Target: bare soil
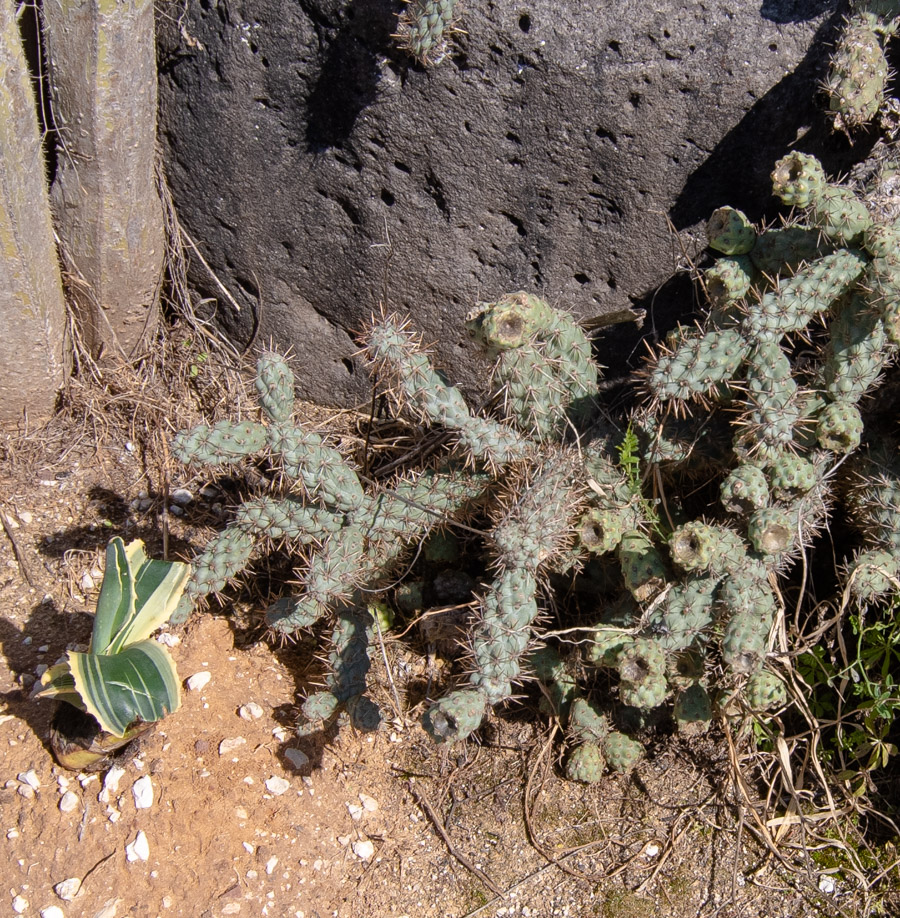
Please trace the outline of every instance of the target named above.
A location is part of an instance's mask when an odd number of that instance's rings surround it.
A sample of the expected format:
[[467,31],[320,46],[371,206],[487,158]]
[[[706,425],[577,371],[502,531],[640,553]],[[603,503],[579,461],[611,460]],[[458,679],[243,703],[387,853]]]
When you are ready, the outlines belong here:
[[[377,734],[358,734],[350,727],[298,737],[299,700],[316,676],[314,637],[280,647],[262,641],[254,608],[228,606],[195,615],[168,638],[182,678],[209,672],[205,688],[185,692],[182,707],[117,758],[124,772],[116,788],[103,792],[105,774],[70,773],[56,765],[47,742],[53,703],[30,697],[41,667],[54,663],[71,645],[88,641],[103,549],[111,535],[143,539],[157,558],[163,552],[162,502],[133,448],[114,432],[100,443],[71,434],[42,454],[9,452],[0,472],[3,526],[0,542],[0,913],[94,918],[259,915],[289,918],[440,916],[603,916],[609,918],[712,916],[727,918],[869,914],[850,877],[836,873],[834,893],[820,892],[821,870],[803,851],[798,834],[787,833],[777,856],[758,843],[759,832],[735,788],[726,744],[719,735],[690,740],[662,736],[633,777],[611,776],[596,786],[575,785],[562,779],[552,732],[531,698],[499,714],[473,743],[437,748],[419,726],[423,685],[443,663],[414,640],[388,639],[374,676],[388,721]],[[169,556],[189,557],[208,537],[213,516],[198,500],[182,519],[168,516]],[[145,775],[153,786],[153,805],[137,810],[132,788]],[[127,850],[141,831],[147,836],[148,859],[128,860]],[[170,481],[198,493],[203,480]]]

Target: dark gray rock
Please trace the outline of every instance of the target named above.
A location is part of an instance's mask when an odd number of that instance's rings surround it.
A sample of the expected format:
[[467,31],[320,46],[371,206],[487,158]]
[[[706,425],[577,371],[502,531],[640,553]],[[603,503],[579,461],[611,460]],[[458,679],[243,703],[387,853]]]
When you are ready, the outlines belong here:
[[[462,329],[462,318],[475,303],[521,288],[538,294],[588,320],[645,303],[683,260],[667,220],[679,230],[696,229],[718,204],[733,203],[757,218],[770,201],[768,178],[772,165],[804,131],[825,132],[815,90],[838,16],[831,3],[663,0],[664,11],[630,0],[466,0],[448,57],[427,71],[395,52],[391,38],[400,4],[384,0],[200,0],[185,7],[176,3],[160,16],[161,124],[169,179],[180,217],[216,274],[242,304],[239,313],[219,296],[218,319],[240,343],[250,340],[258,313],[257,341],[293,347],[302,394],[322,403],[353,404],[366,398],[368,379],[356,356],[353,334],[380,305],[409,313],[453,379],[475,389],[485,369]],[[217,292],[201,271],[194,278]]]

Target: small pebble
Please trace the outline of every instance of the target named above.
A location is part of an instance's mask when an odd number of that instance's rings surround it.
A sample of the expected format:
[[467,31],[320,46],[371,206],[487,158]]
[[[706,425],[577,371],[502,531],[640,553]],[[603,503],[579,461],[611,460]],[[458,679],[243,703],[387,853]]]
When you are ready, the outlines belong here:
[[41,786],[40,781],[35,770],[31,769],[26,772],[17,775],[18,780],[29,786],[34,790],[38,790]]
[[242,845],[245,850],[250,854],[254,854],[256,849],[255,850],[255,846],[247,842],[243,842]]
[[33,799],[35,796],[35,792],[33,788],[27,785],[21,785],[17,787],[17,793],[22,797],[26,799]]
[[302,750],[294,748],[288,748],[284,750],[284,755],[293,767],[299,770],[309,764],[309,758]]
[[62,881],[53,886],[54,891],[59,898],[65,901],[72,901],[78,893],[81,887],[82,883],[81,879],[74,877]]
[[226,755],[234,751],[238,748],[246,744],[247,741],[245,737],[239,736],[240,737],[235,737],[223,739],[219,744],[218,751],[220,756]]
[[208,671],[201,671],[189,677],[186,681],[186,686],[189,691],[199,691],[208,685],[211,679],[211,673]]
[[134,784],[132,788],[132,792],[136,809],[147,809],[153,806],[154,794],[154,789],[150,777],[145,775],[138,779]]
[[12,906],[12,910],[17,914],[22,914],[29,908],[29,901],[20,895],[16,895],[13,899],[11,904]]
[[271,875],[274,871],[277,866],[278,862],[278,856],[271,856],[267,861],[265,866],[265,870],[267,875]]
[[235,816],[239,819],[245,819],[249,818],[248,811],[243,807],[237,807],[235,810]]
[[87,594],[91,593],[95,588],[96,584],[90,572],[85,572],[80,579],[80,586],[82,593]]
[[177,635],[167,632],[162,632],[157,637],[157,641],[162,644],[169,647],[174,647],[180,644],[180,639]]
[[286,742],[291,736],[290,732],[285,728],[281,726],[273,728],[272,733],[274,738],[280,742]]
[[835,892],[836,886],[834,878],[828,875],[820,875],[818,883],[818,887],[820,891],[826,894],[832,894]]
[[51,905],[40,910],[40,918],[64,918],[64,914],[61,908],[55,905]]
[[241,909],[241,904],[238,902],[230,902],[225,904],[222,908],[222,915],[229,915],[238,914]]
[[25,525],[30,525],[33,521],[33,515],[30,511],[25,510],[18,512],[18,518],[21,523]]
[[351,849],[355,855],[362,860],[369,860],[374,856],[375,850],[374,843],[367,839],[362,841],[352,842]]
[[117,793],[119,789],[119,785],[122,778],[125,774],[125,768],[114,764],[109,770],[104,777],[103,782],[103,788],[113,794]]
[[79,807],[80,801],[78,795],[71,791],[66,791],[61,797],[58,804],[61,812],[66,813],[70,813]]
[[32,636],[28,636],[24,637],[21,643],[25,646],[27,646],[31,645],[33,640]]
[[372,797],[364,793],[360,793],[359,796],[360,801],[364,809],[369,812],[374,812],[378,810],[379,806],[378,802]]
[[171,494],[171,500],[176,504],[182,507],[187,506],[193,499],[193,495],[191,491],[185,488],[176,488]]
[[183,516],[185,512],[184,508],[176,504],[172,504],[169,508],[169,512],[173,515],[177,517]]
[[241,706],[238,711],[239,716],[246,721],[250,721],[261,718],[264,712],[260,705],[254,702],[249,703]]
[[268,791],[277,796],[284,794],[290,787],[290,782],[279,776],[273,776],[266,780],[265,785]]
[[12,828],[7,831],[6,836],[7,840],[14,840],[20,836],[18,829]]
[[127,845],[125,849],[127,862],[144,861],[149,860],[149,843],[146,835],[142,829],[137,834],[134,841]]

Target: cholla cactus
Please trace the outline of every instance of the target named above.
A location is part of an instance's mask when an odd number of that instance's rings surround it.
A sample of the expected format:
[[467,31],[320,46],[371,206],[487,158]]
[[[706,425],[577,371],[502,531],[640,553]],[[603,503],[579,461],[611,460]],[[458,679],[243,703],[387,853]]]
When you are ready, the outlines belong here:
[[[310,726],[345,713],[361,729],[376,729],[380,717],[365,693],[374,629],[368,603],[410,547],[477,502],[482,541],[463,555],[482,585],[466,643],[465,672],[428,704],[422,724],[440,742],[462,741],[535,678],[545,684],[548,710],[566,727],[567,776],[587,784],[636,767],[643,753],[640,741],[620,731],[625,723],[669,704],[680,730],[704,730],[717,714],[712,698],[742,694],[751,710],[766,711],[786,703],[782,684],[765,668],[781,615],[779,580],[826,519],[830,500],[844,496],[865,539],[844,570],[856,599],[870,603],[895,586],[900,572],[900,469],[890,453],[855,461],[856,488],[833,491],[834,471],[865,435],[863,403],[894,358],[900,337],[900,234],[860,192],[829,181],[816,159],[794,152],[775,165],[772,185],[783,201],[804,210],[803,223],[763,230],[729,207],[716,212],[709,227],[711,247],[725,256],[705,274],[712,307],[704,324],[672,333],[645,371],[650,403],[632,414],[626,436],[596,422],[599,372],[589,340],[572,316],[523,291],[480,305],[468,316],[468,331],[494,362],[488,411],[473,411],[462,394],[439,373],[407,321],[383,315],[364,333],[362,350],[379,383],[414,423],[447,431],[432,469],[409,471],[377,487],[358,471],[352,457],[294,420],[293,378],[283,359],[266,354],[257,368],[261,418],[220,423],[177,435],[173,451],[185,462],[230,466],[261,457],[273,471],[269,492],[247,499],[195,563],[188,594],[193,599],[218,592],[276,543],[298,554],[296,591],[271,604],[265,615],[271,630],[286,635],[328,619],[333,627],[324,685],[302,705]],[[544,613],[566,617],[572,596],[580,601],[578,624],[588,630],[575,653],[545,635]],[[701,477],[709,501],[689,518],[665,480],[671,469]],[[668,494],[658,504],[644,487],[647,470]],[[403,608],[419,611],[428,600],[418,567],[416,599]],[[425,554],[427,563],[456,564],[458,555]],[[609,680],[584,678],[593,666],[609,670]],[[587,695],[587,684],[611,685],[611,693]],[[797,338],[805,338],[802,364],[797,359]]]

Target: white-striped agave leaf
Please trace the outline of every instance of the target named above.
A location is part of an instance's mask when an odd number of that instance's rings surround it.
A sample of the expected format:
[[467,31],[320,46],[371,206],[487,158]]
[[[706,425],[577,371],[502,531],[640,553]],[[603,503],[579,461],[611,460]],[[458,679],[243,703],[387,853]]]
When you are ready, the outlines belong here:
[[153,640],[147,639],[130,645],[116,654],[69,653],[69,666],[76,690],[86,710],[96,718],[103,730],[115,736],[123,736],[135,722],[154,722],[175,711],[181,704],[181,687],[175,665],[166,648]]

